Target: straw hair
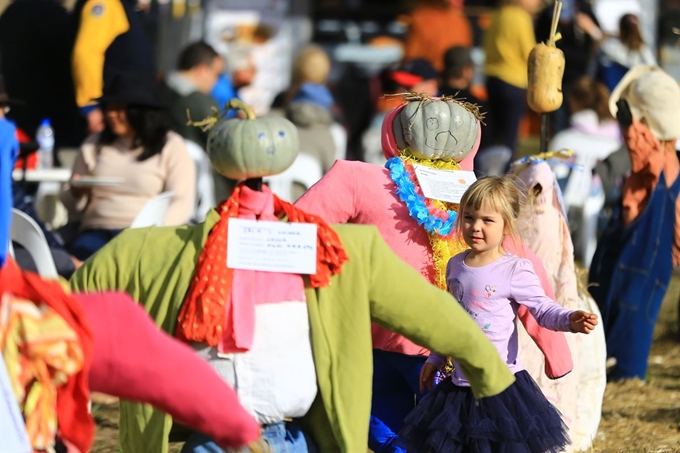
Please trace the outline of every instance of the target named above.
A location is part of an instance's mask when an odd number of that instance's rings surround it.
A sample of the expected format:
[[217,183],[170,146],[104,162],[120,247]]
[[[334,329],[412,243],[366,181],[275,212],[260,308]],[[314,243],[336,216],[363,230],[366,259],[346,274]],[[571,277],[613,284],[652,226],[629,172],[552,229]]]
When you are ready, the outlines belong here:
[[462,233],[464,219],[466,210],[479,210],[483,208],[487,208],[499,214],[503,220],[508,235],[517,243],[521,245],[521,237],[519,231],[518,223],[523,205],[526,197],[511,178],[504,176],[486,176],[475,181],[466,191],[461,199],[459,207],[459,214],[457,218],[457,231]]

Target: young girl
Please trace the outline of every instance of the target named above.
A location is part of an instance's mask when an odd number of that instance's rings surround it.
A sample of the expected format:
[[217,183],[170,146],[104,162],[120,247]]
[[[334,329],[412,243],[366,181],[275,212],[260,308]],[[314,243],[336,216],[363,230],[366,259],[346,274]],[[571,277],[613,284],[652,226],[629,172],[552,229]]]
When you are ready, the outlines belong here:
[[[470,249],[450,259],[447,268],[447,285],[449,290],[491,340],[515,376],[516,382],[503,393],[493,397],[476,400],[465,377],[455,363],[453,375],[435,387],[407,417],[398,441],[409,451],[426,452],[557,452],[570,442],[558,410],[550,404],[519,361],[516,322],[518,304],[526,305],[541,326],[554,330],[588,333],[597,325],[597,316],[587,312],[566,310],[546,296],[530,262],[505,251],[502,244],[506,238],[519,241],[517,222],[523,195],[512,180],[502,177],[486,177],[478,180],[466,191],[460,203],[458,229]],[[434,373],[446,363],[446,357],[432,352],[421,372],[421,391],[424,384],[432,390]]]

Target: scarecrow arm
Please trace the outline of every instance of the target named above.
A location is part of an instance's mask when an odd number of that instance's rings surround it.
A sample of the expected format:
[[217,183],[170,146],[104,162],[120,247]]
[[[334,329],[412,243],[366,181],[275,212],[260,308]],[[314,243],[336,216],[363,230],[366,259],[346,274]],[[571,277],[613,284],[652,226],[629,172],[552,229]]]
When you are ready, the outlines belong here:
[[[390,249],[375,228],[373,235],[370,269],[371,275],[370,299],[372,320],[384,327],[405,336],[415,343],[437,352],[453,358],[460,365],[463,372],[470,382],[475,396],[479,398],[496,395],[506,389],[514,380],[507,366],[501,359],[496,349],[477,325],[452,296],[424,280],[420,274],[405,263]],[[385,275],[390,277],[390,284],[385,284]]]
[[90,373],[90,390],[117,396],[123,399],[147,403],[167,413],[180,423],[204,433],[225,447],[239,447],[259,439],[259,425],[241,406],[235,393],[191,348],[175,340],[157,328],[143,309],[125,293],[112,293],[84,294],[74,294],[82,305],[89,321],[94,337],[93,363]]

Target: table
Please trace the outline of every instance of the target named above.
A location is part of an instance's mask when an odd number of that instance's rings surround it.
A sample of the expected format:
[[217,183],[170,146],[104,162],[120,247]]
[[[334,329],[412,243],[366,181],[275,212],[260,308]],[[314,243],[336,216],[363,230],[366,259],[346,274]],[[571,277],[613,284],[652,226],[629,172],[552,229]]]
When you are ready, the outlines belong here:
[[[28,169],[26,172],[26,181],[29,182],[39,183],[43,182],[66,183],[71,179],[72,171],[70,168],[53,168],[51,169]],[[14,181],[21,181],[23,177],[23,170],[19,169],[15,169],[12,174]]]
[[[66,209],[59,200],[59,195],[61,190],[62,184],[66,183],[71,179],[72,173],[72,168],[53,168],[49,169],[27,169],[25,182],[39,185],[35,198],[34,206],[41,220],[51,227],[58,228],[67,222],[67,214]],[[14,169],[12,175],[14,182],[21,182],[23,178],[23,170],[19,169]]]

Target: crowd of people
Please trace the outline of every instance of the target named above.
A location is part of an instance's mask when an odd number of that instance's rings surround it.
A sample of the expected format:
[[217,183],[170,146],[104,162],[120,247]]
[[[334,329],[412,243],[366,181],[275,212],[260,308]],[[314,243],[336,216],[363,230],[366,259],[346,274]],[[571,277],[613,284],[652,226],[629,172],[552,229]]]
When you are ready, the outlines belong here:
[[[659,67],[634,14],[621,15],[617,36],[604,34],[588,0],[567,0],[557,21],[565,60],[563,105],[550,114],[549,152],[520,150],[521,136],[534,115],[526,105],[531,49],[547,38],[553,10],[544,0],[499,0],[483,28],[481,62],[463,0],[419,0],[409,16],[400,60],[366,79],[370,98],[356,104],[333,72],[334,62],[322,45],[306,44],[291,59],[290,86],[275,97],[266,116],[257,117],[246,101],[259,68],[246,46],[224,56],[203,40],[189,43],[179,51],[175,70],[155,75],[152,47],[132,0],[79,0],[71,12],[52,0],[15,0],[0,17],[0,243],[13,245],[0,256],[0,351],[10,387],[0,397],[20,409],[23,428],[15,432],[25,451],[89,451],[95,427],[87,405],[92,391],[120,398],[120,441],[122,452],[167,451],[169,439],[184,441],[182,452],[443,452],[575,452],[590,449],[596,436],[606,380],[645,378],[653,328],[674,269],[680,261],[680,163],[675,147],[680,134],[680,84]],[[40,146],[32,142],[44,117],[53,125],[56,166],[64,148],[77,147],[70,178],[57,195],[69,218],[62,226],[42,222],[35,205],[36,187],[12,176]],[[35,258],[11,233],[12,208],[32,217],[40,228],[62,281],[38,276]],[[297,164],[301,156],[313,163],[314,183],[293,182],[286,200],[272,182]],[[163,194],[171,197],[158,227],[132,227],[144,208]],[[579,282],[578,263],[589,270],[589,289]],[[370,107],[358,114],[352,105]]]

